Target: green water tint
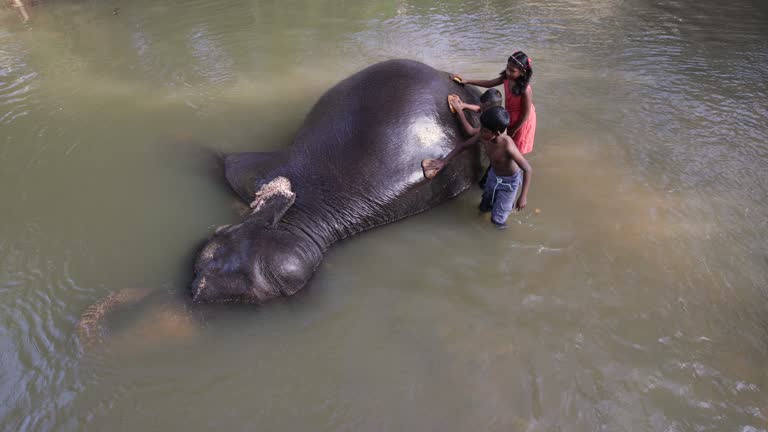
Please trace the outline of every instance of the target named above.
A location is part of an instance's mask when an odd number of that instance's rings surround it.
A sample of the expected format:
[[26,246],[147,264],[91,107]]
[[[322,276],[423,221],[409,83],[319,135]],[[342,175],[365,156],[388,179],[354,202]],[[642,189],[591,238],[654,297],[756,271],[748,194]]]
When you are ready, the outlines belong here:
[[[29,7],[30,22],[23,25],[14,9],[0,9],[0,345],[0,421],[3,430],[223,429],[330,430],[767,430],[766,245],[766,92],[766,9],[762,3],[652,2],[636,1],[478,2],[223,2],[161,3],[40,2]],[[358,236],[333,247],[306,291],[296,298],[262,307],[191,307],[186,303],[194,253],[215,227],[240,220],[236,203],[211,166],[206,151],[264,151],[287,146],[309,108],[331,85],[371,63],[390,58],[413,58],[469,78],[491,78],[503,67],[506,57],[520,48],[533,57],[533,88],[539,123],[531,161],[535,170],[527,211],[514,215],[510,229],[499,234],[476,211],[479,189],[426,213]],[[150,288],[154,296],[110,318],[111,335],[103,349],[84,354],[74,333],[81,312],[100,299],[123,288]]]

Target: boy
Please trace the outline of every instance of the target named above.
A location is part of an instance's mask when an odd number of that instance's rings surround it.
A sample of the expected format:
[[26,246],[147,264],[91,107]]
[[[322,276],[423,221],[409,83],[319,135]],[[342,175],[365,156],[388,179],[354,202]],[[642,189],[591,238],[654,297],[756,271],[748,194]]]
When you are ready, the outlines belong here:
[[501,92],[497,89],[493,88],[486,91],[480,96],[480,105],[468,104],[463,102],[458,95],[452,94],[448,96],[448,102],[451,110],[457,114],[463,130],[468,138],[479,133],[479,128],[473,127],[468,121],[463,111],[465,109],[482,114],[486,110],[496,106],[502,106],[503,99]]
[[[463,102],[458,95],[452,94],[448,96],[448,102],[452,112],[458,115],[460,123],[465,134],[470,137],[478,134],[480,129],[471,125],[468,121],[463,111],[465,109],[482,114],[486,110],[496,106],[502,106],[503,98],[501,92],[497,89],[493,88],[484,92],[480,97],[480,105],[468,104]],[[489,166],[484,173],[478,184],[484,190],[490,168]]]
[[[492,211],[491,220],[495,225],[502,227],[506,226],[506,220],[514,208],[523,209],[527,203],[527,194],[532,174],[532,169],[530,165],[522,155],[511,138],[503,132],[508,128],[510,116],[503,107],[493,107],[483,112],[480,118],[481,126],[479,133],[453,149],[446,157],[437,160],[427,159],[422,161],[424,176],[428,179],[434,178],[450,160],[465,150],[478,143],[483,144],[491,165],[479,208],[483,212]],[[522,187],[520,195],[515,204],[515,197],[522,178]]]

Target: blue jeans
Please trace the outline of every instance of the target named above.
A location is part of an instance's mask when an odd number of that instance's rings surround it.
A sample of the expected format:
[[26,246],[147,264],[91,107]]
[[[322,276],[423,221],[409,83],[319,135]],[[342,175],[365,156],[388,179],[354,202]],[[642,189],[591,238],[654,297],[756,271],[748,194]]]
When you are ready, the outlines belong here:
[[484,212],[491,211],[492,213],[491,221],[495,224],[500,225],[504,225],[510,213],[514,210],[516,198],[517,190],[522,181],[522,170],[518,170],[513,176],[497,176],[492,168],[488,171],[488,175],[479,209]]

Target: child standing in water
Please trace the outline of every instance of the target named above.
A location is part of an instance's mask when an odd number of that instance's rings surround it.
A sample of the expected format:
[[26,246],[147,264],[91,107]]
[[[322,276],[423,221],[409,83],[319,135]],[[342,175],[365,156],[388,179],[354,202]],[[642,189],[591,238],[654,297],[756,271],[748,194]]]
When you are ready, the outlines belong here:
[[[436,160],[426,159],[421,162],[426,179],[433,179],[444,167],[449,161],[462,152],[477,144],[483,144],[491,164],[479,209],[484,212],[492,212],[491,221],[498,226],[505,226],[508,216],[515,208],[522,209],[527,205],[527,194],[532,174],[532,168],[523,156],[509,136],[503,132],[509,128],[509,115],[503,107],[494,107],[484,111],[480,118],[481,127],[479,133],[453,149],[446,157]],[[519,198],[515,201],[517,190],[523,182]]]
[[[452,94],[448,96],[448,102],[452,112],[458,115],[459,121],[466,136],[473,136],[479,133],[480,128],[472,126],[467,119],[463,110],[467,109],[481,114],[488,109],[495,107],[501,107],[503,99],[501,92],[495,88],[491,88],[482,94],[480,98],[480,105],[468,104],[463,102],[458,95]],[[479,182],[480,188],[484,188],[490,168],[490,165],[485,171]]]
[[[465,80],[458,75],[450,76],[464,84],[476,85],[480,87],[489,88],[503,84],[505,96],[505,107],[510,117],[510,123],[506,133],[514,140],[515,144],[522,154],[526,154],[532,151],[536,126],[536,114],[532,99],[532,90],[530,84],[533,72],[530,58],[523,51],[518,51],[509,57],[505,70],[500,73],[498,77],[488,80]],[[468,109],[479,112],[480,106],[461,103],[464,109]]]

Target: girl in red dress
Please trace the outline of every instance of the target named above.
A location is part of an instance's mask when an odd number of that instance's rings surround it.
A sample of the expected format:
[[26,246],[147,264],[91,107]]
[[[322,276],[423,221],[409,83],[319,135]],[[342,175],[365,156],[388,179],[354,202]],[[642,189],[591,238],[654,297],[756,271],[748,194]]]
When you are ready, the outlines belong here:
[[[510,116],[510,123],[506,133],[511,137],[522,154],[530,153],[533,148],[536,125],[536,115],[530,83],[533,73],[531,60],[523,51],[518,51],[509,57],[506,68],[495,78],[488,80],[464,80],[458,74],[450,77],[461,83],[474,85],[487,88],[503,85],[505,96],[505,107]],[[463,108],[468,109],[475,107],[464,103]],[[479,105],[476,111],[480,111]]]

